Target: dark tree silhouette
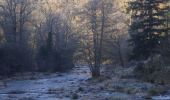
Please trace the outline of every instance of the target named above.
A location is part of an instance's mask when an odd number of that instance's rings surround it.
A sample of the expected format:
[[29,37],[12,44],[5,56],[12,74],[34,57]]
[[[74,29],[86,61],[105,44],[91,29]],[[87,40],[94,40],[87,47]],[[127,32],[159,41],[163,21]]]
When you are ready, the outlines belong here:
[[160,50],[158,49],[167,35],[168,34],[167,19],[166,15],[168,11],[169,7],[166,3],[170,0],[136,0],[128,3],[129,4],[128,11],[131,11],[132,13],[131,18],[132,16],[132,21],[131,26],[129,31],[130,33],[131,38],[130,43],[133,47],[133,53],[131,57],[134,59],[146,59],[150,56],[157,53],[159,54],[160,52]]

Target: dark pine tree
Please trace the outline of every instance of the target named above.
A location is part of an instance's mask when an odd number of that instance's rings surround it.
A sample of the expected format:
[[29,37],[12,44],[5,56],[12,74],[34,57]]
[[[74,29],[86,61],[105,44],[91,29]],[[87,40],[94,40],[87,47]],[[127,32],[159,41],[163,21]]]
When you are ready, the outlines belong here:
[[130,45],[134,46],[133,47],[133,53],[131,57],[133,59],[138,59],[136,60],[142,59],[146,59],[150,56],[158,53],[158,54],[160,53],[160,49],[157,48],[160,48],[163,42],[166,38],[167,37],[169,28],[168,29],[167,22],[167,18],[168,8],[169,10],[168,1],[170,0],[133,0],[135,1],[130,1],[128,4],[128,11],[131,12],[132,23],[131,24],[129,31],[131,37],[130,41]]

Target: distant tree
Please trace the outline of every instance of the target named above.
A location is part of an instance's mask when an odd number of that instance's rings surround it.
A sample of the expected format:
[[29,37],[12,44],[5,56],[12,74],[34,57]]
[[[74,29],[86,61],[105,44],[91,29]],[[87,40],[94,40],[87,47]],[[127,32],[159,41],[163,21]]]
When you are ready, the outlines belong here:
[[111,62],[112,64],[121,65],[122,67],[126,65],[128,58],[128,54],[130,51],[130,47],[129,49],[128,43],[127,41],[129,37],[128,36],[128,26],[129,22],[128,24],[129,19],[128,15],[123,12],[122,12],[116,7],[114,7],[112,11],[113,11],[113,16],[111,16],[112,18],[112,20],[108,22],[112,24],[112,30],[106,29],[110,31],[108,33],[105,37],[105,47],[108,49],[104,49],[106,53],[105,55],[110,59],[107,60],[111,60]]
[[95,78],[100,76],[100,71],[103,59],[104,40],[104,39],[106,35],[110,29],[108,28],[112,27],[112,26],[108,24],[110,20],[109,17],[109,15],[111,15],[112,4],[111,2],[113,1],[109,0],[106,1],[102,0],[100,1],[96,0],[92,0],[91,2],[90,0],[86,7],[84,15],[85,15],[84,23],[86,24],[86,30],[87,30],[84,34],[84,36],[82,36],[83,52],[85,56],[86,61],[90,67],[91,72],[93,77]]
[[31,27],[30,23],[32,16],[32,12],[35,10],[36,0],[1,0],[0,9],[0,26],[3,37],[3,41],[1,45],[0,46],[0,66],[2,70],[0,74],[2,75],[5,74],[7,75],[14,74],[17,72],[21,72],[28,71],[32,70],[32,66],[31,51],[30,47],[28,45],[30,41],[29,40],[30,35],[31,31],[29,27]]
[[46,3],[46,7],[40,9],[41,13],[42,21],[40,21],[39,25],[36,25],[37,28],[38,26],[37,35],[38,35],[37,38],[38,42],[37,43],[38,49],[37,62],[39,66],[39,68],[38,69],[42,71],[62,71],[67,70],[73,67],[74,67],[72,56],[73,58],[73,56],[75,44],[76,40],[75,42],[73,35],[72,36],[73,32],[71,28],[71,25],[66,18],[66,15],[62,13],[57,12],[50,4],[47,0]]
[[4,35],[7,42],[13,42],[21,43],[25,42],[25,37],[29,35],[27,35],[23,34],[27,32],[28,27],[26,27],[30,21],[32,17],[32,12],[35,10],[36,0],[2,0],[2,4],[0,6],[0,15],[1,19],[0,20],[0,25],[3,30],[5,35]]
[[168,0],[133,0],[135,1],[131,1],[127,4],[129,4],[128,11],[129,11],[133,12],[131,13],[132,21],[129,32],[131,37],[130,43],[133,47],[133,50],[132,59],[146,59],[150,56],[156,53],[160,53],[160,50],[158,50],[158,46],[159,48],[163,42],[163,41],[167,35],[169,29],[167,28],[166,23],[167,19],[166,15],[168,11],[169,7],[167,4]]

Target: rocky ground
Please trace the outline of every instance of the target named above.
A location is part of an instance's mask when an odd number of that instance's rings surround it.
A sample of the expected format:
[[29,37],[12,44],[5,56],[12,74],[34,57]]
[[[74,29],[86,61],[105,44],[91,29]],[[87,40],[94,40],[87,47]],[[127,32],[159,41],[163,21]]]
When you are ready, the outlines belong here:
[[163,93],[168,87],[165,86],[155,85],[149,83],[145,83],[137,80],[133,78],[133,75],[131,74],[132,68],[125,68],[119,69],[115,68],[114,70],[108,69],[111,67],[107,67],[103,73],[102,72],[103,76],[97,79],[91,79],[89,70],[87,66],[78,66],[71,71],[67,73],[56,73],[52,74],[46,73],[47,74],[35,73],[30,73],[22,74],[18,75],[15,77],[0,81],[1,88],[0,91],[0,100],[70,100],[74,99],[83,100],[144,100],[148,99],[161,100],[170,100],[170,91],[165,93],[164,96],[152,96],[155,95],[159,95],[159,93]]

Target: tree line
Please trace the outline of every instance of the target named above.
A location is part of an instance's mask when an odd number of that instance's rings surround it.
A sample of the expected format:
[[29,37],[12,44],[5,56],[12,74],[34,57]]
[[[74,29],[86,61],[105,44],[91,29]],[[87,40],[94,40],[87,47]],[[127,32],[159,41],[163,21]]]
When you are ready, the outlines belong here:
[[40,1],[38,0],[4,0],[0,6],[0,24],[1,28],[0,41],[0,66],[2,70],[0,74],[3,75],[10,75],[17,72],[34,71],[47,71],[51,72],[60,71],[64,71],[73,68],[75,63],[87,63],[94,78],[100,76],[101,68],[104,64],[126,67],[130,62],[135,61],[148,60],[146,59],[152,58],[156,55],[161,55],[164,64],[168,65],[169,60],[169,9],[168,0],[136,0],[125,3],[125,7],[118,6],[115,0],[90,0],[81,6],[74,0],[67,0],[51,2],[47,0]]

